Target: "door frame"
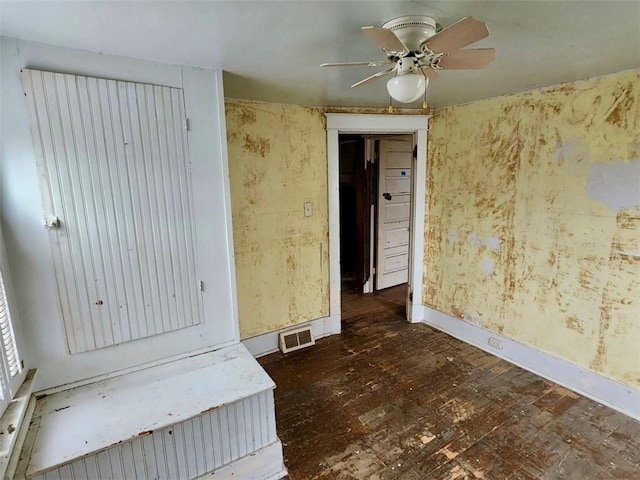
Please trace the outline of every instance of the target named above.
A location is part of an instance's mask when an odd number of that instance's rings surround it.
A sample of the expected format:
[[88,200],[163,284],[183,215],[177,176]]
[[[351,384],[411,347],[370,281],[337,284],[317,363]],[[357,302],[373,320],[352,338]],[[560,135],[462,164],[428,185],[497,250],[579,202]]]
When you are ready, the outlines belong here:
[[417,156],[412,177],[412,209],[409,257],[409,279],[411,304],[407,306],[407,320],[413,323],[423,321],[422,288],[424,248],[424,221],[426,201],[427,133],[429,115],[348,114],[326,113],[327,127],[328,194],[329,238],[329,315],[339,323],[341,318],[340,230],[339,207],[339,134],[385,134],[394,133],[413,134],[417,147]]

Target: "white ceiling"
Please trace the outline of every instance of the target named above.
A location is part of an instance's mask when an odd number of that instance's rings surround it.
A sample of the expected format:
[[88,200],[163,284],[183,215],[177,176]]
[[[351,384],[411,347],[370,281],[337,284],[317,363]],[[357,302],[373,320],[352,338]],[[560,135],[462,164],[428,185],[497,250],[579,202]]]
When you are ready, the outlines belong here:
[[123,1],[21,1],[1,0],[0,5],[0,32],[4,35],[56,45],[168,63],[223,68],[225,72],[225,95],[229,97],[307,105],[344,106],[386,106],[389,101],[383,79],[351,90],[348,86],[378,70],[366,67],[319,68],[321,62],[384,60],[384,54],[359,30],[362,25],[378,25],[399,15],[427,14],[446,26],[468,15],[487,22],[492,35],[470,47],[493,47],[497,49],[497,59],[482,71],[445,71],[429,88],[428,99],[430,107],[440,107],[640,67],[640,0],[622,1],[315,1]]

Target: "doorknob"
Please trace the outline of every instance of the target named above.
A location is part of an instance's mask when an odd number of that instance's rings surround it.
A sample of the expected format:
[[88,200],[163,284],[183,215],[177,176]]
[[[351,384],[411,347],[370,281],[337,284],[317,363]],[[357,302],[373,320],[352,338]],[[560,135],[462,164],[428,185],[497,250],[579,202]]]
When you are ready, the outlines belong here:
[[392,199],[392,195],[390,193],[386,192],[384,194],[383,192],[383,196],[386,200],[390,200]]

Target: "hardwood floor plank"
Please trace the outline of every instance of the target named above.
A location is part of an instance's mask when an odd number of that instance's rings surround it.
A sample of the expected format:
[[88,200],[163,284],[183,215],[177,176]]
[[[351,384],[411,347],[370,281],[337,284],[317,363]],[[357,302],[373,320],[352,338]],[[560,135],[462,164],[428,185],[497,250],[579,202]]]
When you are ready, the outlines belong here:
[[277,384],[275,395],[278,433],[282,441],[290,480],[323,479],[400,479],[404,480],[449,479],[575,479],[607,478],[640,479],[640,423],[632,419],[423,324],[410,324],[405,319],[406,285],[365,296],[352,293],[343,294],[343,334],[319,340],[314,347],[284,355],[277,353],[261,358],[260,362]]

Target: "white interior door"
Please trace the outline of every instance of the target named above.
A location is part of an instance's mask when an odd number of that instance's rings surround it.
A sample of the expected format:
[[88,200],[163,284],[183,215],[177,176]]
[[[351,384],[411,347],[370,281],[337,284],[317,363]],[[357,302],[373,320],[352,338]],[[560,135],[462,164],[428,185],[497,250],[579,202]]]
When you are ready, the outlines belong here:
[[382,289],[408,282],[410,225],[411,217],[411,171],[413,151],[413,138],[407,135],[406,139],[380,140],[379,178],[378,189],[378,223],[376,285],[376,289]]

